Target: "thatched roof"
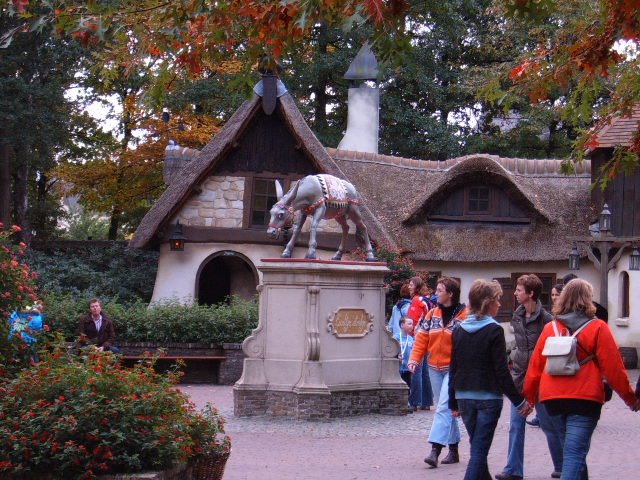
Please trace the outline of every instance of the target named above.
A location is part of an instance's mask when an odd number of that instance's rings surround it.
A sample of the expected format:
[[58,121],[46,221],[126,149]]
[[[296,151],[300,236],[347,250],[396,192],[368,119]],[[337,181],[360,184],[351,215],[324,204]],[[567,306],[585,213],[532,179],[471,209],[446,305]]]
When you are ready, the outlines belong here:
[[[571,247],[570,237],[586,233],[593,214],[590,210],[590,160],[579,164],[575,175],[558,174],[561,160],[536,160],[503,158],[481,154],[441,161],[418,160],[368,153],[344,151],[323,147],[308,126],[290,94],[278,98],[277,107],[289,130],[317,172],[332,174],[350,181],[356,186],[362,198],[361,207],[364,220],[373,239],[401,249],[417,260],[470,262],[537,261],[564,260]],[[260,97],[255,96],[240,107],[213,139],[200,153],[191,152],[191,160],[175,177],[164,193],[144,218],[130,243],[131,247],[148,248],[157,246],[167,225],[202,182],[213,173],[245,130],[261,106]],[[531,219],[531,224],[507,224],[433,221],[428,218],[436,207],[455,190],[468,183],[492,185],[501,190]]]
[[[568,237],[586,233],[591,216],[589,191],[590,175],[590,162],[586,161],[579,165],[579,172],[569,176],[558,173],[561,160],[533,160],[504,158],[488,155],[475,155],[448,160],[444,162],[417,160],[365,153],[327,149],[346,176],[358,189],[367,205],[375,214],[397,246],[415,260],[471,262],[529,261],[565,260],[572,244]],[[470,182],[493,185],[500,189],[533,220],[530,225],[502,225],[464,222],[458,223],[433,222],[427,219],[433,208],[456,189]]]
[[[134,248],[147,248],[156,246],[165,226],[189,198],[192,192],[214,172],[216,168],[224,159],[236,140],[240,138],[261,105],[261,97],[254,95],[252,99],[248,100],[242,104],[225,125],[193,160],[182,168],[149,212],[144,217],[129,245]],[[286,93],[277,99],[277,106],[285,122],[318,173],[328,173],[344,179],[345,175],[324,148],[306,123],[290,94]],[[362,215],[371,236],[378,239],[393,242],[384,229],[367,207],[362,205]]]

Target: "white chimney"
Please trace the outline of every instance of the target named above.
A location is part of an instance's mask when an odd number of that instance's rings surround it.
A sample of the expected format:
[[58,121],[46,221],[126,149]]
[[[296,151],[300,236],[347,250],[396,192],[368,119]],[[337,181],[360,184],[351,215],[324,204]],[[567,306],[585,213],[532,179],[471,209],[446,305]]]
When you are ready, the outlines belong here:
[[[378,153],[379,121],[379,89],[363,83],[368,80],[376,82],[378,73],[377,62],[367,41],[365,42],[350,66],[344,77],[350,81],[350,86],[348,90],[348,110],[347,129],[343,138],[339,144],[337,149],[365,152]],[[360,86],[355,85],[358,81],[362,82]]]

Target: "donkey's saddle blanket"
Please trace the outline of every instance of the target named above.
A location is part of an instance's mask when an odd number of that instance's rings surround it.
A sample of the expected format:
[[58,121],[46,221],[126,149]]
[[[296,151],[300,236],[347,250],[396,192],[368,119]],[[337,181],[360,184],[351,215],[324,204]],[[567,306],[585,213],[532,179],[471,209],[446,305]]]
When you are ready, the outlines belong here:
[[322,175],[316,175],[321,185],[325,203],[328,208],[345,208],[349,202],[347,190],[342,180],[333,176],[320,174]]

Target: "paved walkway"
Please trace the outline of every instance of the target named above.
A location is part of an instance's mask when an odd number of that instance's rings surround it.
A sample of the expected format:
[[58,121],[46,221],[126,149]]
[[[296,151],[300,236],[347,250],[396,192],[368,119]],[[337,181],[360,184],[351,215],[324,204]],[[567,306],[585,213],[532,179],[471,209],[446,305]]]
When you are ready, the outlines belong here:
[[[421,411],[402,417],[370,415],[318,422],[309,422],[261,417],[257,418],[234,418],[233,413],[233,392],[230,386],[201,385],[195,386],[181,385],[181,389],[200,407],[210,400],[227,419],[226,429],[232,440],[232,451],[224,476],[224,480],[331,480],[462,479],[468,457],[468,438],[462,424],[461,463],[431,469],[422,461],[430,449],[425,438],[433,417],[433,411]],[[614,399],[603,407],[603,414],[594,435],[588,461],[591,479],[631,480],[640,478],[640,413],[631,412],[614,393]],[[544,436],[539,428],[528,426],[526,437],[525,478],[529,480],[549,480],[552,468]],[[500,472],[506,458],[508,430],[508,403],[506,401],[489,457],[490,472],[494,475]],[[639,371],[633,370],[630,375],[634,385]]]

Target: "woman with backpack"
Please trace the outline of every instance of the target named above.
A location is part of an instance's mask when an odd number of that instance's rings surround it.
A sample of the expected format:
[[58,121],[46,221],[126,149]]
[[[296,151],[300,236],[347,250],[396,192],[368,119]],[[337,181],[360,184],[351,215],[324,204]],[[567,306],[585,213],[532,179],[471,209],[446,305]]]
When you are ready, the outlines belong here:
[[[594,317],[596,309],[592,301],[593,288],[589,283],[580,279],[574,279],[565,286],[553,308],[555,319],[544,327],[536,345],[524,382],[523,395],[532,404],[537,395],[560,429],[560,435],[563,446],[563,464],[561,480],[581,480],[593,432],[598,422],[605,399],[602,377],[606,379],[610,385],[633,411],[640,409],[640,401],[634,394],[615,341],[606,323]],[[559,342],[554,337],[575,335],[577,343],[572,350],[576,355],[571,359],[571,353],[563,354],[565,350],[556,348]]]

